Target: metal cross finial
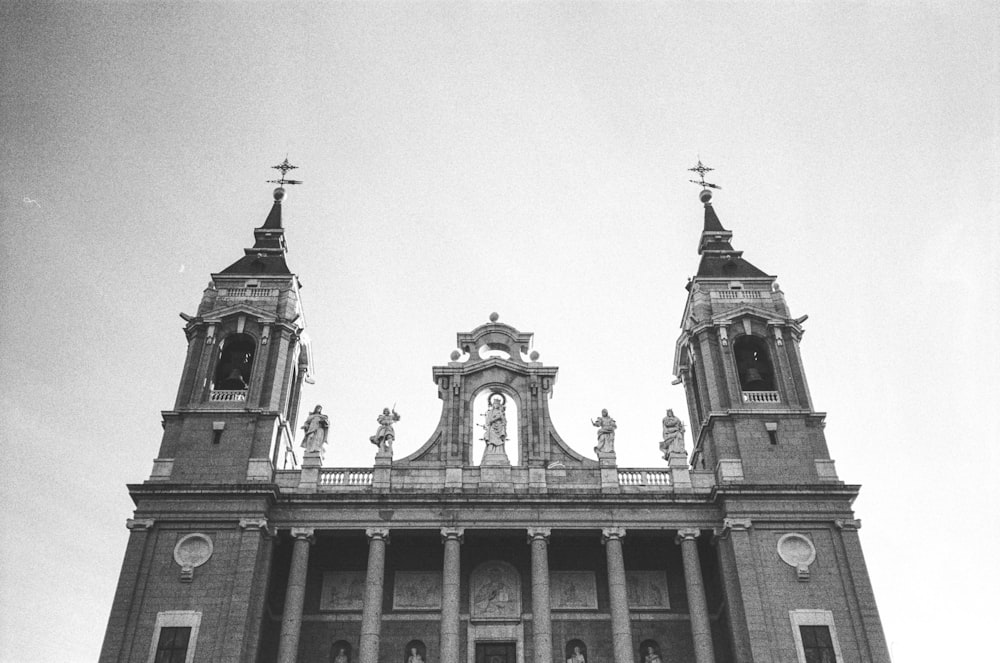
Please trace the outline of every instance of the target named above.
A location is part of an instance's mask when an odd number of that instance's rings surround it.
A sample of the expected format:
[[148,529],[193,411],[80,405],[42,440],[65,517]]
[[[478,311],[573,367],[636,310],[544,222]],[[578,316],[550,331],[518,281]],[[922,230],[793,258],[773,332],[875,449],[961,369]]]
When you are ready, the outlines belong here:
[[269,183],[274,183],[282,186],[286,184],[301,184],[303,181],[286,179],[286,175],[288,171],[298,168],[297,166],[291,165],[286,157],[282,163],[276,166],[272,166],[272,168],[280,171],[282,176],[280,180],[268,180]]
[[715,169],[704,166],[699,158],[697,167],[688,169],[689,171],[698,173],[701,181],[689,180],[691,182],[700,185],[705,189],[709,188],[716,189],[721,189],[721,187],[715,184],[711,183],[705,181],[705,173],[712,171]]

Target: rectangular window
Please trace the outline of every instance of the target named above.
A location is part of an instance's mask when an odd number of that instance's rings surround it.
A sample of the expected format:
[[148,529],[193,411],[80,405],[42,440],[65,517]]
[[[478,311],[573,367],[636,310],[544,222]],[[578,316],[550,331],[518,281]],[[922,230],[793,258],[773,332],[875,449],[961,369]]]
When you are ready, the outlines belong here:
[[837,637],[836,627],[833,620],[833,613],[828,610],[808,609],[806,610],[793,610],[789,612],[798,663],[843,663],[842,655]]
[[191,627],[161,627],[154,663],[185,663],[191,631]]
[[164,611],[157,614],[147,663],[193,663],[201,616],[201,612],[191,611]]
[[836,663],[835,655],[828,626],[799,626],[806,663]]

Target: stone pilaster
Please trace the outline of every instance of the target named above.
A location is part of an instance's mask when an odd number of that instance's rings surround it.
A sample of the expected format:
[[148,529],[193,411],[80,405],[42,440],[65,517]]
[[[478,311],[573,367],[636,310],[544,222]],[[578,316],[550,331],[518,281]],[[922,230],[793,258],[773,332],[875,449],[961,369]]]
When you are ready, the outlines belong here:
[[259,590],[260,580],[267,577],[270,571],[270,557],[268,548],[271,544],[271,534],[266,518],[245,518],[239,520],[240,540],[236,561],[236,570],[230,596],[225,631],[227,635],[222,644],[222,660],[247,660],[258,648],[259,624],[263,616],[263,602],[255,599],[255,594],[263,595]]
[[608,575],[612,633],[615,663],[633,663],[634,658],[630,619],[622,544],[621,540],[625,535],[625,529],[620,527],[602,529],[602,540],[605,546]]
[[725,595],[731,638],[733,645],[734,663],[754,663],[742,589],[734,551],[733,533],[737,532],[736,536],[745,536],[752,525],[750,519],[727,518],[724,522],[723,528],[715,540]]
[[697,538],[700,533],[700,529],[680,529],[675,541],[681,546],[688,599],[692,633],[694,644],[696,663],[714,663],[714,652],[706,598],[697,546]]
[[291,533],[294,540],[291,564],[285,598],[277,661],[281,663],[296,663],[301,629],[309,554],[309,548],[313,540],[314,528],[292,528]]
[[373,528],[365,530],[369,540],[369,550],[365,591],[362,615],[359,655],[359,663],[378,663],[382,609],[386,547],[390,530],[383,528]]
[[146,555],[149,533],[156,522],[152,519],[129,519],[125,522],[130,533],[125,555],[99,659],[100,663],[111,663],[120,660],[120,656],[127,633],[135,629],[134,620],[138,618],[138,611],[132,611],[132,602],[135,597],[143,564],[143,559]]
[[547,528],[528,528],[527,532],[531,553],[531,570],[534,659],[535,663],[551,663],[553,659],[552,650],[552,635],[548,555],[547,546],[551,530]]
[[441,532],[444,548],[440,649],[440,663],[460,663],[460,624],[459,620],[460,578],[460,550],[464,532],[464,528],[442,528]]
[[863,554],[858,533],[862,522],[858,519],[839,519],[834,522],[840,532],[846,561],[845,567],[850,577],[857,603],[864,639],[859,638],[859,643],[866,644],[872,663],[889,663],[888,648]]

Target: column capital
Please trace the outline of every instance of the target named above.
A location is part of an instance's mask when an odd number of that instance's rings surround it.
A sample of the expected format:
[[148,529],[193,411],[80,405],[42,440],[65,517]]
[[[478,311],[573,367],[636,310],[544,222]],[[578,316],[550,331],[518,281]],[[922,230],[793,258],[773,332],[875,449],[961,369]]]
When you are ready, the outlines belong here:
[[729,530],[742,531],[749,531],[752,527],[752,520],[748,518],[725,518],[723,522],[722,533],[723,537]]
[[315,529],[310,527],[294,527],[290,530],[292,538],[305,540],[312,543]]
[[551,528],[543,527],[528,527],[527,532],[528,542],[530,543],[536,539],[540,539],[547,542],[551,534]]
[[683,528],[678,530],[677,536],[675,538],[675,543],[680,544],[686,540],[696,540],[700,534],[701,530],[697,528]]
[[268,530],[268,523],[266,518],[243,518],[239,520],[239,527],[242,529],[253,529]]
[[372,540],[379,539],[383,541],[387,541],[389,537],[389,528],[367,528],[365,531],[367,537]]
[[623,527],[610,527],[602,529],[602,544],[606,544],[609,540],[613,539],[620,540],[626,535],[626,529]]
[[463,542],[465,529],[461,527],[442,527],[441,530],[442,542],[446,542],[450,539],[458,540],[459,544]]
[[834,521],[836,526],[839,530],[846,530],[844,529],[855,530],[859,530],[861,527],[861,519],[838,519]]
[[132,530],[148,530],[152,528],[156,520],[149,518],[139,518],[135,519],[129,518],[126,522],[127,529]]

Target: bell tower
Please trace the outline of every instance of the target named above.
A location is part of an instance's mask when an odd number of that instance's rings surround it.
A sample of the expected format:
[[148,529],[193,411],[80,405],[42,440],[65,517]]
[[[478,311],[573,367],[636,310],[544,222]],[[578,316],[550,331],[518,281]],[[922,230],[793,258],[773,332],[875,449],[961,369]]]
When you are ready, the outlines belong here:
[[693,170],[701,175],[700,199],[704,206],[704,227],[697,250],[701,258],[696,275],[687,284],[688,295],[675,352],[674,372],[686,390],[694,447],[692,466],[715,471],[719,481],[764,484],[802,484],[837,480],[823,432],[825,414],[814,411],[799,351],[805,317],[793,318],[775,278],[750,263],[731,244],[733,233],[723,227],[713,207],[711,188],[720,188],[704,181],[704,173],[710,170],[700,163]]
[[263,224],[254,230],[254,243],[241,258],[212,277],[195,315],[180,314],[186,322],[187,354],[173,410],[163,412],[164,436],[150,481],[186,483],[241,483],[247,481],[271,481],[273,468],[295,463],[292,441],[302,383],[310,378],[310,360],[298,278],[288,268],[285,257],[287,250],[282,223],[282,208],[286,194],[285,185],[301,183],[284,177],[294,167],[286,161],[275,168],[283,173],[274,190],[272,207]]

